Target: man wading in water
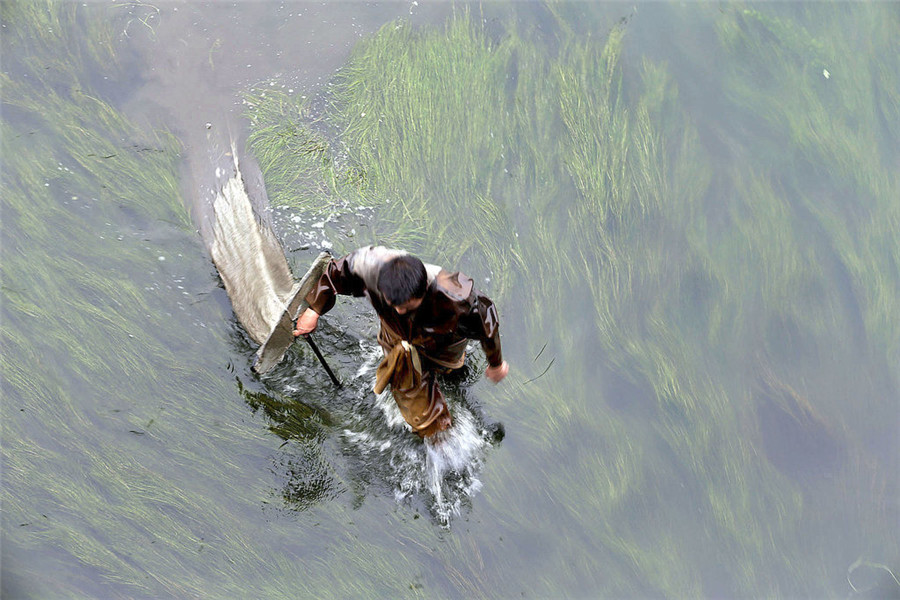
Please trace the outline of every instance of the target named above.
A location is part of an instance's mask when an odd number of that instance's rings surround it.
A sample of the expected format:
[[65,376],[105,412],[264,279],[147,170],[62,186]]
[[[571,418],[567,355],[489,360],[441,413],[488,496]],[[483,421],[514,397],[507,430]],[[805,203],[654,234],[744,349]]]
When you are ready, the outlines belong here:
[[508,374],[508,363],[502,359],[498,317],[492,301],[475,288],[472,279],[458,272],[451,273],[433,265],[428,265],[403,251],[371,246],[354,251],[339,260],[332,260],[307,299],[310,307],[298,317],[294,336],[304,335],[315,330],[319,318],[334,306],[337,294],[368,297],[382,322],[378,340],[385,354],[376,371],[375,393],[381,393],[390,383],[393,396],[404,418],[421,438],[428,437],[451,426],[451,416],[435,378],[438,373],[446,373],[463,366],[468,338],[480,341],[488,360],[487,377],[497,384]]

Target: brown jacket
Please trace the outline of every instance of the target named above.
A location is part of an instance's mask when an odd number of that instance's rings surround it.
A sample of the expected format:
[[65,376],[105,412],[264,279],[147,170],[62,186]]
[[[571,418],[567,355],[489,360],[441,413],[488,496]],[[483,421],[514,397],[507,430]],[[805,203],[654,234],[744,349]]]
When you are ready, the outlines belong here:
[[336,294],[368,297],[383,323],[402,339],[409,342],[430,361],[440,366],[452,368],[460,366],[467,339],[480,341],[491,367],[502,364],[498,314],[491,300],[474,287],[472,279],[459,272],[449,272],[427,263],[428,285],[422,305],[412,313],[400,315],[388,304],[378,290],[377,283],[378,273],[382,264],[405,252],[377,246],[369,246],[354,251],[340,259],[333,260],[307,299],[311,308],[322,316],[334,306]]

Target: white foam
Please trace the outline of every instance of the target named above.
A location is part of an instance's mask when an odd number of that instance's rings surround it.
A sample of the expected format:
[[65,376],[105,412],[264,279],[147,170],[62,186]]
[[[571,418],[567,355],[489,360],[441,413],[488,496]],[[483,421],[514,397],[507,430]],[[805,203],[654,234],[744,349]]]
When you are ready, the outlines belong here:
[[[419,441],[403,418],[389,389],[374,398],[374,409],[383,417],[374,424],[370,416],[360,415],[360,431],[345,430],[345,437],[361,456],[372,457],[378,465],[386,465],[385,479],[393,486],[395,499],[401,503],[417,496],[424,497],[432,514],[444,526],[448,528],[453,517],[459,515],[463,502],[476,494],[483,487],[477,476],[483,464],[485,454],[489,445],[485,433],[478,428],[474,415],[465,405],[452,407],[453,427],[427,438],[423,444]],[[365,360],[356,377],[367,381],[365,385],[370,389],[371,373],[382,354],[379,347],[367,348],[368,344],[361,343]]]
[[487,443],[478,431],[471,413],[460,407],[453,414],[454,423],[451,428],[427,438],[424,444],[426,455],[425,474],[428,490],[434,498],[434,511],[443,523],[448,526],[452,516],[459,515],[461,500],[472,496],[480,490],[482,485],[476,475],[482,466],[484,453]]
[[383,351],[379,345],[360,340],[359,344],[364,360],[354,377],[356,379],[362,378],[369,374],[374,372],[377,365],[383,356]]

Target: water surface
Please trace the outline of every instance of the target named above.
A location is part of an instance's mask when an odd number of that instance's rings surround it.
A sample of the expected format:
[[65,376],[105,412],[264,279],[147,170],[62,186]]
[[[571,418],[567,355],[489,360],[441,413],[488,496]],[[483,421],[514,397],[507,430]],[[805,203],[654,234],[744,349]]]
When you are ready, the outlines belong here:
[[[900,401],[900,185],[900,17],[893,4],[649,4],[527,3],[463,5],[420,3],[23,3],[3,3],[3,304],[3,597],[799,597],[896,596]],[[211,202],[235,139],[252,199],[280,239],[296,276],[323,247],[337,254],[373,242],[403,245],[430,261],[466,270],[500,305],[505,355],[514,371],[499,387],[486,382],[478,349],[462,380],[447,382],[461,444],[439,454],[406,434],[389,400],[369,393],[377,350],[371,313],[361,301],[345,301],[323,321],[318,341],[346,386],[338,391],[302,345],[262,379],[249,370],[256,346],[237,321],[207,252]]]

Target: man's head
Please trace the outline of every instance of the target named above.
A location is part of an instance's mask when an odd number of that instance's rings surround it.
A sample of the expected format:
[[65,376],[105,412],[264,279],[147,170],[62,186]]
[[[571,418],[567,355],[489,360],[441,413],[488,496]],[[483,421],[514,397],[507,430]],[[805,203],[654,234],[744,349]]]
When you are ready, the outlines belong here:
[[400,314],[415,310],[421,303],[427,288],[427,273],[423,263],[419,259],[409,255],[400,255],[385,263],[380,269],[378,279],[378,289],[388,303]]

